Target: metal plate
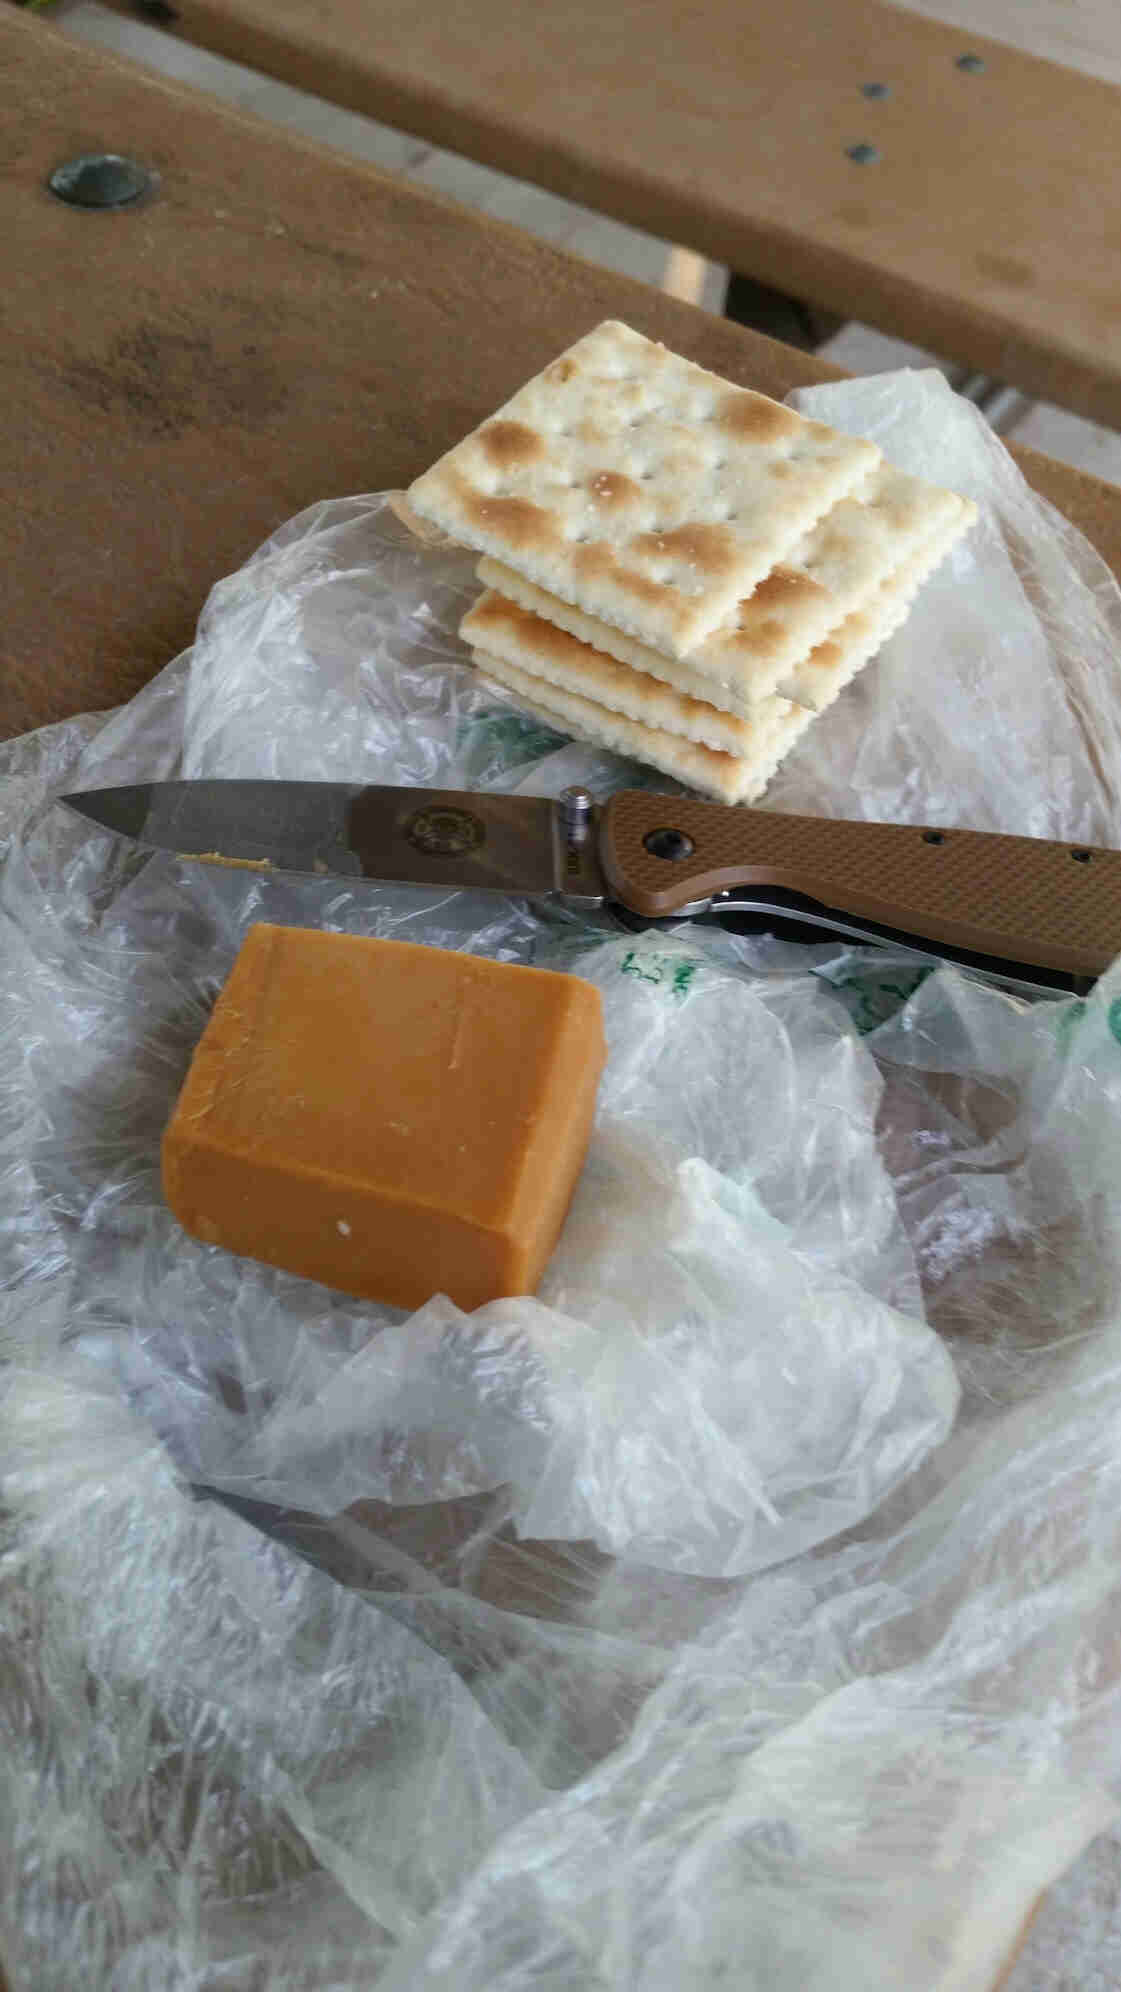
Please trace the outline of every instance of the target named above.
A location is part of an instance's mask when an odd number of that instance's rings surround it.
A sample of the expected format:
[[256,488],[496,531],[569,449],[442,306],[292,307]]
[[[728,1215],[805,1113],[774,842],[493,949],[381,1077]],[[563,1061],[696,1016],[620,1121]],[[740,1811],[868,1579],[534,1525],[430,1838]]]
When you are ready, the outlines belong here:
[[553,825],[556,807],[549,799],[457,791],[319,783],[232,780],[176,782],[109,789],[64,797],[67,805],[101,827],[186,857],[314,875],[339,875],[446,888],[475,888],[537,898],[552,895],[555,886]]

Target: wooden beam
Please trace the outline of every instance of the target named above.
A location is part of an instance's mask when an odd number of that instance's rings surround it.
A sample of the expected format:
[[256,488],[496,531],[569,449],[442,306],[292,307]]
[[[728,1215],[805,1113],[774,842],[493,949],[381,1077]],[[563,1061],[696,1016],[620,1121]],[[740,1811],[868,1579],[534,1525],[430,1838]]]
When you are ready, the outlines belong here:
[[[207,590],[285,519],[321,497],[403,485],[566,344],[605,316],[619,316],[717,371],[778,397],[837,370],[650,289],[563,255],[523,234],[78,44],[38,17],[0,9],[0,61],[4,69],[0,219],[5,258],[4,452],[0,453],[5,599],[0,628],[0,734],[127,698],[191,639]],[[47,192],[47,175],[61,160],[95,149],[127,153],[159,172],[159,193],[146,204],[100,213],[68,207]],[[1026,472],[1121,571],[1121,490],[1024,451]]]
[[454,9],[404,0],[175,0],[175,34],[659,235],[830,311],[865,320],[1031,393],[1121,428],[1121,91],[1009,47],[872,0],[784,0],[782,7],[745,7],[740,0],[711,0],[702,10],[667,0],[553,0],[540,8],[517,0],[458,0]]

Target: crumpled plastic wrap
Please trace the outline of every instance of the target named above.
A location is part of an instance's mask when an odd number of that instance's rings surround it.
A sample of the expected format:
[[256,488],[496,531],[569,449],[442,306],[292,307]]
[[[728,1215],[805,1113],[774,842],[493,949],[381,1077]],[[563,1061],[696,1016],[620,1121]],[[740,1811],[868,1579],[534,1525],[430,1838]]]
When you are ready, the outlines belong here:
[[899,467],[974,498],[981,517],[919,592],[904,628],[837,703],[827,730],[812,729],[768,789],[767,803],[775,808],[881,819],[926,821],[1115,845],[1121,804],[1121,714],[1117,697],[1121,602],[1116,582],[1100,556],[1054,507],[1035,493],[978,409],[953,393],[942,374],[890,373],[798,391],[789,398],[799,411],[868,437]]
[[[1121,1126],[1121,966],[1087,998],[1026,1005],[949,969],[921,973],[904,957],[687,925],[641,936],[510,900],[228,872],[94,837],[51,801],[68,789],[186,774],[382,780],[513,789],[667,781],[544,731],[477,679],[453,633],[474,585],[469,558],[415,541],[384,497],[317,505],[211,593],[194,648],[117,715],[80,718],[0,747],[0,1880],[0,1953],[12,1987],[432,1988],[908,1988],[989,1992],[1038,1897],[1113,1819],[1121,1764],[1115,1633],[1121,1581],[1121,1223],[1111,1188]],[[610,1051],[586,1173],[538,1296],[463,1314],[441,1297],[406,1318],[188,1240],[159,1197],[158,1140],[212,997],[255,918],[422,940],[589,975],[603,991]],[[1118,590],[1082,540],[1033,496],[976,415],[930,375],[812,389],[800,403],[982,502],[983,526],[927,588],[903,633],[805,740],[766,798],[773,807],[955,821],[1119,844]],[[1043,1908],[1011,1988],[1090,1984],[1108,1936],[1087,1916],[1075,1873]]]

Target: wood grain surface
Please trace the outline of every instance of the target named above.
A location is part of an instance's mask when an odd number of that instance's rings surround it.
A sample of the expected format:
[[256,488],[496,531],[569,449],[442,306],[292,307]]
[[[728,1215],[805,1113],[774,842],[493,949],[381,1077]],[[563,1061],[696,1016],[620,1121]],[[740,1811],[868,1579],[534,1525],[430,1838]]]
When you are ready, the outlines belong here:
[[[0,7],[0,214],[4,246],[3,616],[0,622],[0,735],[127,698],[190,639],[207,590],[285,519],[319,498],[403,485],[562,348],[604,316],[619,316],[730,378],[780,397],[793,386],[832,375],[821,363],[627,280],[576,261],[510,229],[73,42],[40,17]],[[82,211],[57,201],[45,183],[58,162],[93,149],[128,153],[159,173],[158,191],[146,203],[109,212]],[[1121,570],[1121,491],[1026,452],[1027,472]]]
[[[176,0],[175,34],[696,250],[821,306],[876,325],[1095,419],[1121,427],[1121,91],[963,29],[868,0],[784,0],[782,7],[746,7],[734,0],[685,5],[676,0],[551,0],[540,8],[514,0],[457,0],[453,7],[387,0]],[[878,160],[859,166],[847,153],[862,142],[878,149]],[[886,84],[887,96],[865,98],[864,84]],[[985,65],[973,72],[956,66],[964,53]]]

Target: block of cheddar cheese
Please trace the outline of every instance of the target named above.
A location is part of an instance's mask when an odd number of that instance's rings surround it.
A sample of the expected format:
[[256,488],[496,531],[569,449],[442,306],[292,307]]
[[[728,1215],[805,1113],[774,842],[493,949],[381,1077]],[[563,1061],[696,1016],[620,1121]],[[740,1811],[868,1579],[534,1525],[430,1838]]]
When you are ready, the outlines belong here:
[[194,1236],[357,1295],[411,1308],[442,1292],[468,1310],[495,1298],[533,1292],[557,1238],[586,1152],[605,1049],[599,991],[578,978],[411,944],[260,924],[250,930],[199,1044],[162,1144],[163,1183],[168,1205]]

